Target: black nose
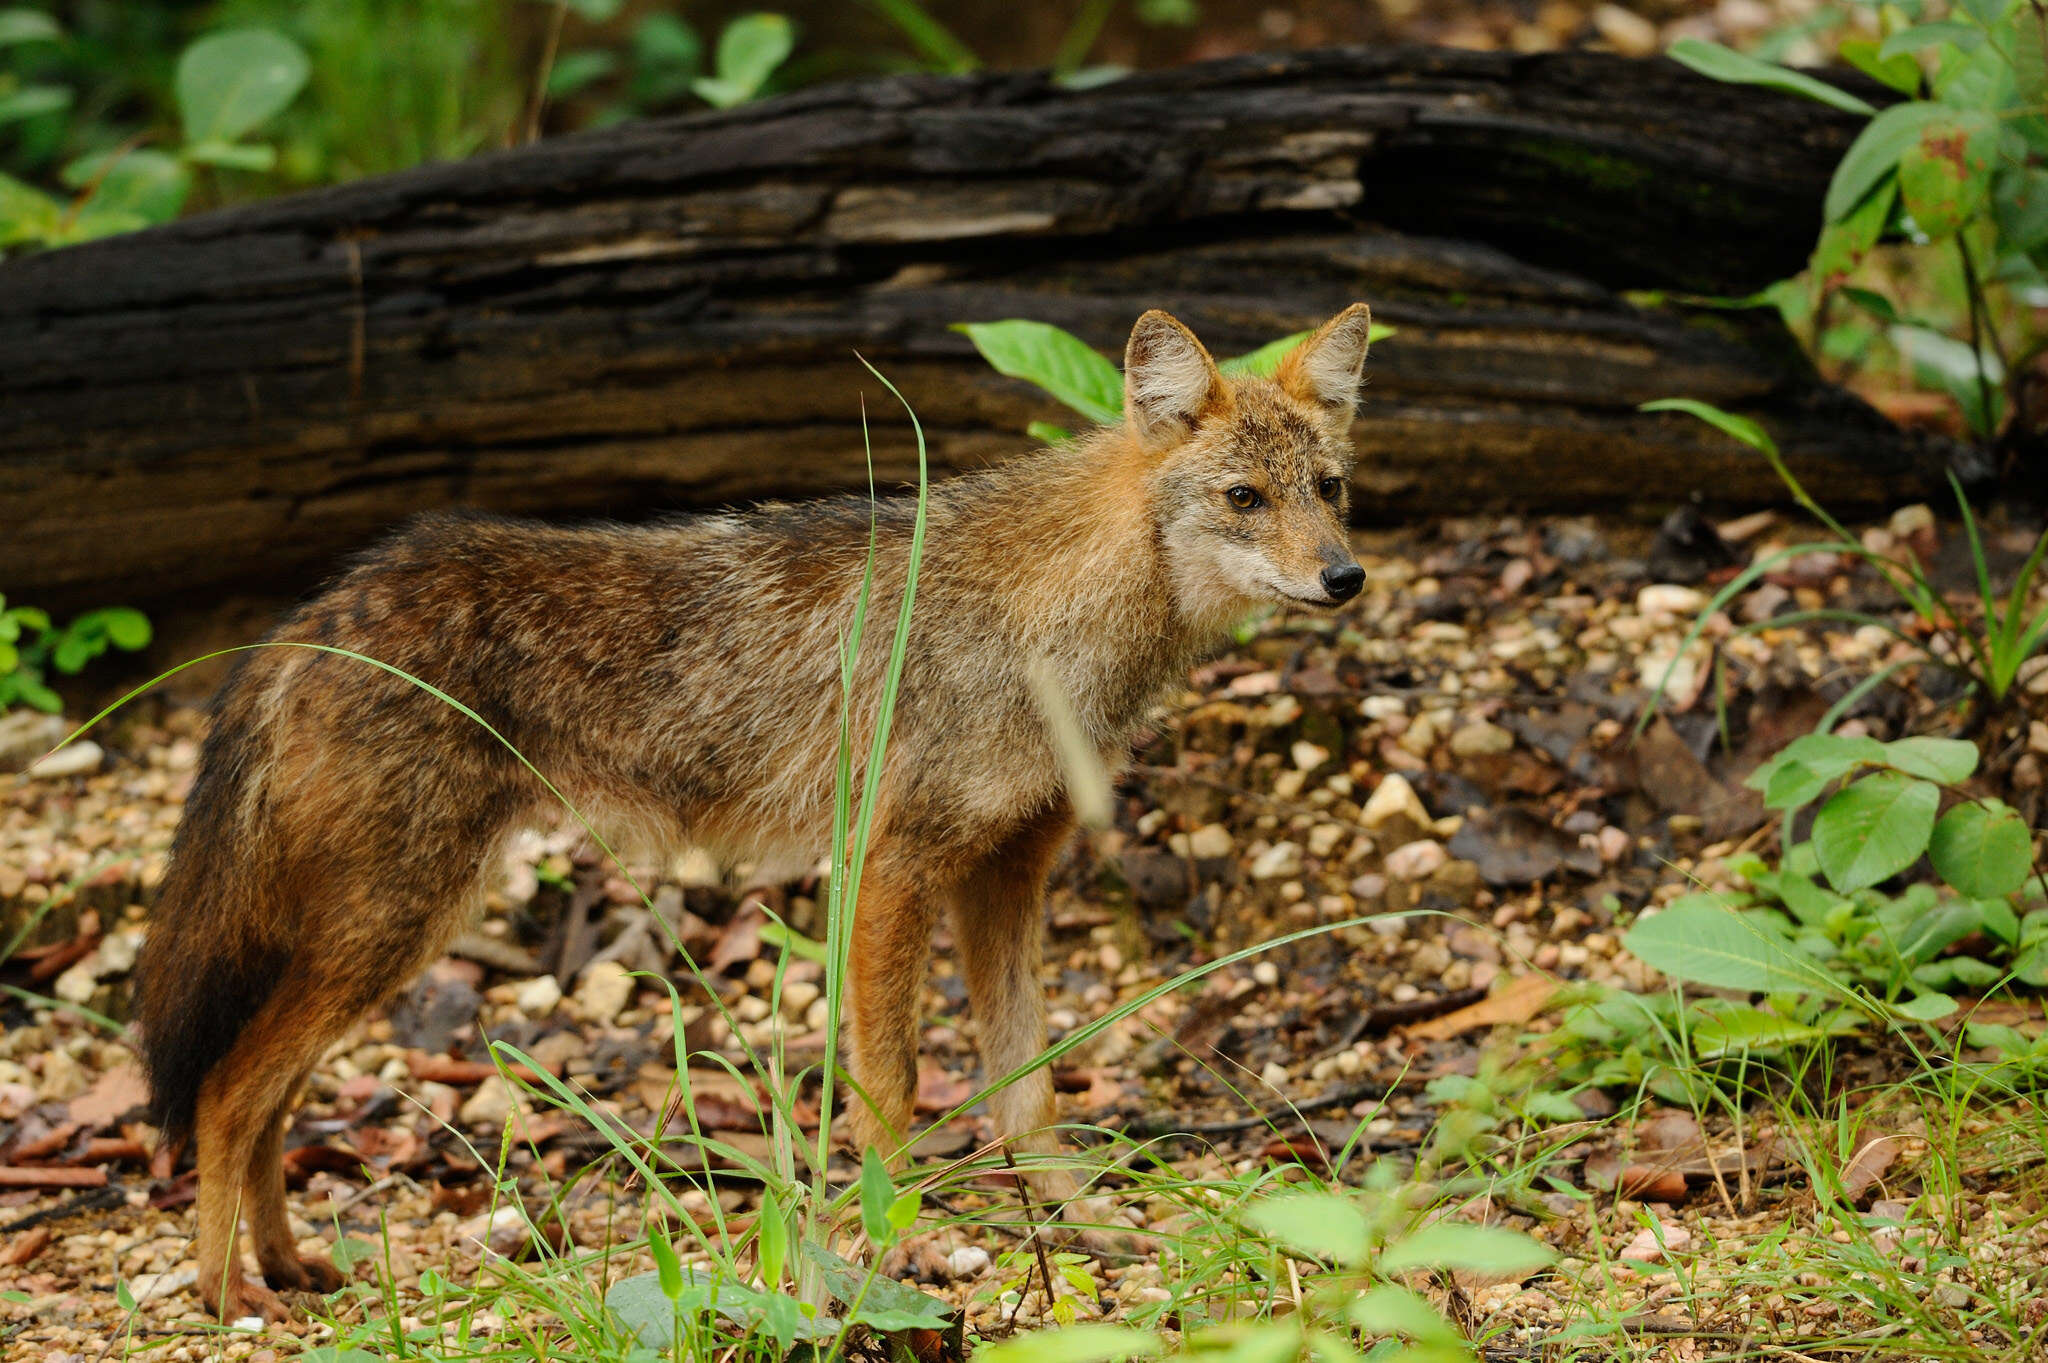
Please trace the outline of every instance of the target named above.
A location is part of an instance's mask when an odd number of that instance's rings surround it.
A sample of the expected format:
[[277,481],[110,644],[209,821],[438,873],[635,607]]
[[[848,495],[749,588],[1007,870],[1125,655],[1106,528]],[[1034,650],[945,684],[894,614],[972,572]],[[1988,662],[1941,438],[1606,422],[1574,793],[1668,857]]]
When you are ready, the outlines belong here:
[[1357,595],[1362,588],[1365,578],[1364,570],[1356,563],[1349,563],[1339,566],[1327,567],[1322,571],[1320,580],[1325,591],[1333,600],[1346,601]]

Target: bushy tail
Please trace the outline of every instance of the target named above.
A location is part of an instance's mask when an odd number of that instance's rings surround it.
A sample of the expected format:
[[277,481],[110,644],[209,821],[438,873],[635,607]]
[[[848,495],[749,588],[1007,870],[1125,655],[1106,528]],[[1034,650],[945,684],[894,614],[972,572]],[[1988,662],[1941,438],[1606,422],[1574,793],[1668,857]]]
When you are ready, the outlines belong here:
[[282,903],[274,850],[255,846],[242,812],[249,782],[259,780],[261,764],[249,760],[254,738],[237,703],[240,675],[225,689],[176,838],[171,864],[154,910],[139,970],[136,1013],[150,1089],[151,1117],[169,1144],[181,1145],[191,1136],[200,1089],[209,1072],[225,1057],[270,996],[291,957],[288,904]]

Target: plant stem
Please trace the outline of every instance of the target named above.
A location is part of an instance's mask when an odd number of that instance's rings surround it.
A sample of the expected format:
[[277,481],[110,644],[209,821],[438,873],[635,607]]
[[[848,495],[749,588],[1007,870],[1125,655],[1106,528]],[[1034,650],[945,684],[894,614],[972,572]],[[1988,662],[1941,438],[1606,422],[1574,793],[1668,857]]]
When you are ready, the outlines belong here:
[[[1991,391],[1982,342],[1984,303],[1974,264],[1963,232],[1959,231],[1955,239],[1964,277],[1969,314],[1969,338],[1976,370],[1983,430],[1979,434],[1988,440],[1995,435],[1996,419],[1992,408]],[[1992,342],[2000,351],[2000,363],[2004,364],[2003,350],[1992,327]]]

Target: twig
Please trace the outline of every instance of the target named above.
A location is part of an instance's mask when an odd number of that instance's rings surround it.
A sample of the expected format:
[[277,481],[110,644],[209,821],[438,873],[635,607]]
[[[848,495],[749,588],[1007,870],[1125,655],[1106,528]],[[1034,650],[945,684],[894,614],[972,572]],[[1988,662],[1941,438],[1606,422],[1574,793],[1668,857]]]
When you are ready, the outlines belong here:
[[[1046,1315],[1051,1316],[1054,1304],[1054,1292],[1050,1268],[1044,1246],[1043,1225],[1027,1182],[1016,1164],[1012,1151],[1006,1144],[1003,1149],[1004,1160],[1017,1182],[1020,1196],[1033,1223],[1033,1228],[1026,1241],[1034,1249],[1037,1263],[1044,1285]],[[1019,1294],[1019,1299],[1011,1314],[1008,1325],[1014,1331],[1016,1318],[1028,1296],[1029,1275],[1027,1270],[1026,1280]]]

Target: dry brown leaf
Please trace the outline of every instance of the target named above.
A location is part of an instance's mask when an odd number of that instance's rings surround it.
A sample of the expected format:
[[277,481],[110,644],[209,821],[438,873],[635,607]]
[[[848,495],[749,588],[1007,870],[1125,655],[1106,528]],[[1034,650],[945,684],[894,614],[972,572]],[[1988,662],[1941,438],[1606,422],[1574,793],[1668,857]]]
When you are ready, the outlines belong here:
[[70,1100],[67,1111],[72,1120],[88,1127],[98,1128],[112,1125],[129,1112],[148,1101],[147,1083],[136,1065],[120,1065],[102,1075],[84,1092]]
[[1473,1030],[1500,1025],[1524,1025],[1541,1013],[1560,986],[1551,976],[1531,973],[1515,977],[1504,987],[1479,1002],[1440,1017],[1417,1023],[1404,1029],[1404,1035],[1421,1040],[1447,1040]]
[[1843,1193],[1848,1201],[1857,1202],[1878,1182],[1903,1153],[1906,1137],[1888,1133],[1865,1142],[1855,1153],[1842,1171]]

